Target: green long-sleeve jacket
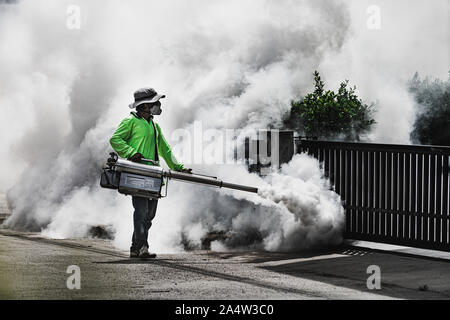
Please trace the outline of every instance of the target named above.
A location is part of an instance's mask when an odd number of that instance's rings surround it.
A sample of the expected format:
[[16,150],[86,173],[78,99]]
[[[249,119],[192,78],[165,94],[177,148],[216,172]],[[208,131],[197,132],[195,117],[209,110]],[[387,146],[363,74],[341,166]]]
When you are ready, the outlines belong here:
[[132,111],[130,116],[122,120],[120,124],[110,139],[110,144],[120,157],[128,159],[136,153],[141,153],[145,159],[149,159],[156,160],[155,149],[155,133],[154,126],[156,129],[156,142],[158,155],[163,157],[170,169],[179,171],[185,167],[178,162],[173,154],[170,146],[163,135],[161,129],[157,123],[153,122],[153,118],[149,122]]

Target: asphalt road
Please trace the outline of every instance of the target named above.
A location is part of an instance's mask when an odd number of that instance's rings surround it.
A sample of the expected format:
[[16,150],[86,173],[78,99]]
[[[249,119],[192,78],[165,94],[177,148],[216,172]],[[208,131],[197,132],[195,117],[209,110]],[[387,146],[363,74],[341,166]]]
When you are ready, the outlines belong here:
[[[312,251],[292,254],[259,252],[236,252],[220,253],[208,251],[199,251],[180,254],[160,254],[157,259],[142,261],[128,258],[128,253],[113,248],[110,241],[97,239],[67,239],[63,240],[45,239],[37,234],[0,230],[0,299],[259,299],[450,299],[450,262],[425,259],[344,247],[326,251]],[[367,267],[371,265],[379,265],[381,272],[381,289],[368,290],[366,282],[368,277]],[[80,267],[80,289],[68,289],[67,280],[72,275],[65,272],[71,264]]]

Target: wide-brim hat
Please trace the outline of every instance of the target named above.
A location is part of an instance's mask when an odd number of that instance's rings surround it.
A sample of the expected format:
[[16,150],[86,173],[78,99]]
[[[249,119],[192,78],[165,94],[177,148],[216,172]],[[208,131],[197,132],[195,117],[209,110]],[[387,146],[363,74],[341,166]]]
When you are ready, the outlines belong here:
[[152,88],[143,88],[136,90],[134,93],[134,97],[135,101],[129,105],[129,108],[133,109],[142,104],[147,103],[152,103],[156,102],[165,97],[165,95],[159,94]]

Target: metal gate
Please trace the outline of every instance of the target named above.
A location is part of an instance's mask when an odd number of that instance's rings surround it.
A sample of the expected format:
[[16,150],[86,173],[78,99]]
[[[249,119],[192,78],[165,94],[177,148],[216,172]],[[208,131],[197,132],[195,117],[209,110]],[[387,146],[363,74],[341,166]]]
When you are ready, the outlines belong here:
[[432,146],[418,146],[337,142],[299,139],[297,143],[297,152],[307,152],[317,158],[322,164],[325,174],[334,186],[336,192],[341,196],[346,212],[346,223],[345,238],[380,242],[440,250],[450,251],[449,227],[450,223],[449,206],[449,167],[450,147]]

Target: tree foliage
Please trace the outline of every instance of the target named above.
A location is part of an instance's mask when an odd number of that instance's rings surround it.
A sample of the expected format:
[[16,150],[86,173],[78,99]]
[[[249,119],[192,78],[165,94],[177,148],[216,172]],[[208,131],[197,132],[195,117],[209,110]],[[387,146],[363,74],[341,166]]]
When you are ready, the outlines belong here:
[[314,92],[308,94],[298,101],[291,101],[291,111],[288,123],[301,133],[307,136],[315,136],[319,138],[339,138],[352,141],[359,140],[360,135],[368,131],[375,122],[372,118],[373,107],[363,103],[355,93],[356,87],[348,87],[348,79],[341,83],[337,93],[330,90],[325,91],[323,82],[317,70],[314,74],[315,87]]
[[450,78],[445,82],[438,79],[431,80],[428,77],[422,80],[417,72],[409,82],[409,91],[414,97],[417,104],[416,109],[416,117],[410,137],[413,143],[432,145],[443,145],[450,146]]

